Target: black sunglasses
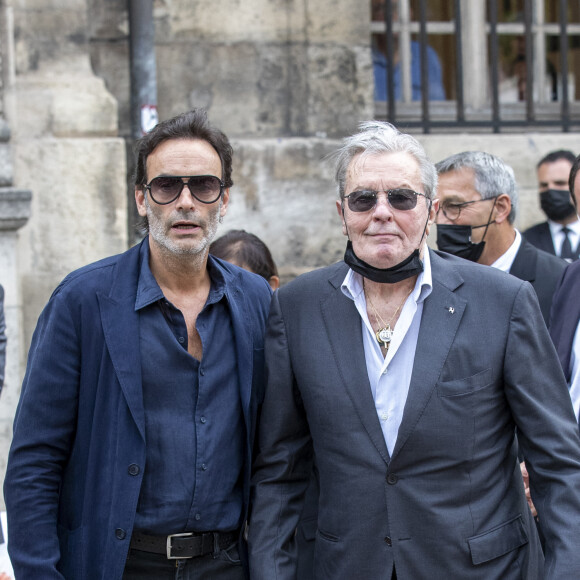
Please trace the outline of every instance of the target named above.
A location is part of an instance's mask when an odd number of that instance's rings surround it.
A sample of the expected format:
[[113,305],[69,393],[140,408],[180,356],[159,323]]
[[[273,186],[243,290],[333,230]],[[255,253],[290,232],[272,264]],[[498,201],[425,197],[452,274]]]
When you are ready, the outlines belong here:
[[185,185],[187,185],[192,196],[201,203],[207,204],[211,204],[217,201],[221,196],[223,192],[224,184],[218,177],[210,175],[198,175],[194,176],[161,176],[153,178],[149,184],[142,185],[144,189],[148,190],[151,197],[156,204],[163,205],[171,203],[179,197]]
[[[387,196],[388,203],[393,209],[405,211],[410,210],[415,208],[417,204],[417,196],[422,196],[428,198],[425,194],[413,191],[414,190],[403,188],[398,188],[384,191]],[[377,203],[379,191],[371,190],[360,190],[355,191],[343,197],[348,201],[348,208],[354,212],[365,212],[369,211],[375,207]]]

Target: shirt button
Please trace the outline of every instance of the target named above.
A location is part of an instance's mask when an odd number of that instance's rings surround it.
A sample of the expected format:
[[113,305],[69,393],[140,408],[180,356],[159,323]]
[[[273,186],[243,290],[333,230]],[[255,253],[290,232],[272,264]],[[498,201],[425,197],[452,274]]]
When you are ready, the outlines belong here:
[[131,464],[128,469],[128,473],[133,476],[135,476],[139,474],[140,473],[140,469],[138,465],[136,464]]
[[387,477],[387,483],[391,485],[393,485],[397,483],[398,481],[398,476],[397,476],[394,474],[389,474]]
[[185,338],[181,336],[178,338],[178,342],[181,344],[183,344],[185,342]]
[[125,530],[119,528],[115,530],[115,535],[117,539],[122,540],[126,538],[126,534]]
[[200,369],[200,375],[203,376],[205,375],[205,373],[204,369]]
[[391,538],[387,536],[387,537],[384,538],[385,543],[390,547],[392,546],[392,542]]
[[387,413],[383,413],[381,416],[381,419],[384,421],[388,420],[389,417]]
[[202,470],[205,471],[207,470],[207,466],[205,463],[201,465]]
[[201,519],[201,515],[198,513],[196,514],[195,515],[195,520],[199,520],[198,521]]
[[204,415],[200,418],[200,422],[203,424],[205,424],[207,420]]

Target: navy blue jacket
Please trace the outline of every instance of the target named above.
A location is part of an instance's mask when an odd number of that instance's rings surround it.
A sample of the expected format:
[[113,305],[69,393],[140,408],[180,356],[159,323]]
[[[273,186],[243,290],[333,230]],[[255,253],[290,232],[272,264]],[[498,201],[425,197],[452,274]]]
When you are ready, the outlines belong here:
[[[27,370],[14,425],[14,434],[4,487],[10,533],[10,555],[17,578],[84,580],[118,580],[122,577],[134,522],[146,457],[145,420],[142,400],[138,316],[135,305],[139,268],[139,246],[120,255],[103,260],[72,273],[56,289],[40,317],[30,348]],[[244,495],[244,508],[247,512],[252,447],[257,406],[263,395],[263,333],[270,302],[270,289],[265,280],[229,264],[216,260],[225,277],[237,352],[239,380],[246,429]]]
[[574,338],[580,319],[580,260],[569,265],[564,272],[555,291],[552,306],[550,322],[550,334],[555,345],[567,380],[571,380],[571,352]]

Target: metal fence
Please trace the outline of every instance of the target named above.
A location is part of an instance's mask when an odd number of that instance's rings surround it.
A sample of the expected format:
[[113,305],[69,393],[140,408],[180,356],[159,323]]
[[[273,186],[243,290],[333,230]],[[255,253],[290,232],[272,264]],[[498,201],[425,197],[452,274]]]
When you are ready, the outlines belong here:
[[[453,0],[453,17],[446,21],[428,20],[426,0],[387,0],[381,4],[383,21],[372,21],[371,33],[382,42],[386,73],[381,82],[385,100],[375,100],[375,115],[400,126],[417,128],[426,133],[436,130],[464,129],[499,132],[530,129],[571,131],[580,130],[580,103],[576,96],[575,73],[580,64],[576,49],[580,47],[580,22],[568,22],[570,13],[568,0],[551,0],[550,11],[559,15],[559,22],[546,22],[544,0],[521,0],[517,22],[498,21],[499,0]],[[500,92],[502,70],[500,45],[508,38],[518,38],[525,53],[520,55],[517,63],[525,78],[521,85],[519,102],[503,103]],[[446,35],[450,58],[445,59],[448,84],[453,85],[448,98],[441,102],[432,100],[429,90],[433,49],[429,45],[429,38],[437,38]],[[413,99],[413,74],[420,79],[420,98]],[[551,54],[553,63],[546,58],[548,44],[558,46]],[[570,74],[570,43],[574,45],[573,70]],[[413,49],[420,62],[413,65]]]

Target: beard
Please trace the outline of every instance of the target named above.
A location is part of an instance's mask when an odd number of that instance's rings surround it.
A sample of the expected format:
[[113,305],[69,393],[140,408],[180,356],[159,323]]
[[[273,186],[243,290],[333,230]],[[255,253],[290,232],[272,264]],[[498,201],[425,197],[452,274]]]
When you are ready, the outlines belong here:
[[[219,223],[220,213],[222,203],[221,198],[215,209],[210,210],[204,219],[196,212],[186,212],[174,211],[165,219],[157,214],[150,204],[149,200],[145,198],[149,228],[149,235],[163,253],[178,256],[192,256],[205,255],[216,234]],[[195,237],[180,239],[175,239],[170,235],[172,224],[182,220],[193,221],[202,229]]]

